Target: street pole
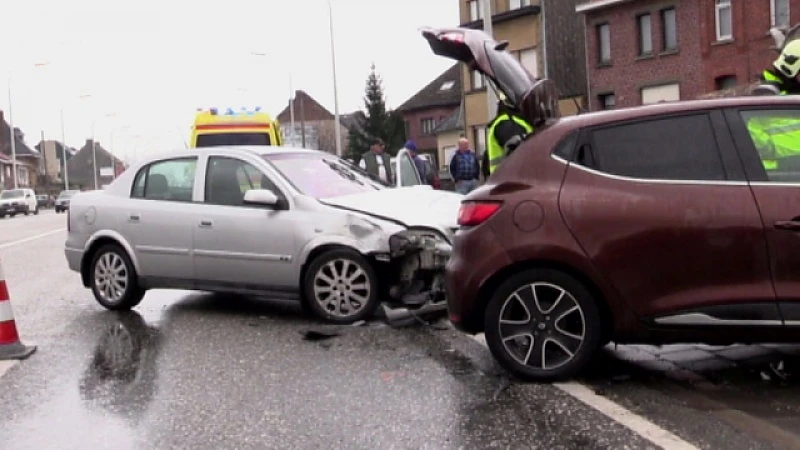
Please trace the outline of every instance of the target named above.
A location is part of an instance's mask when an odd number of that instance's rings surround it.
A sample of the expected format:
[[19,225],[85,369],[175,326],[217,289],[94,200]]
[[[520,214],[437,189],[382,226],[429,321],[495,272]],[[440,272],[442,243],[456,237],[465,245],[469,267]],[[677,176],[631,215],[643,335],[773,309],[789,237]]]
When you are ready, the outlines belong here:
[[47,152],[45,138],[45,134],[43,130],[41,130],[41,136],[40,140],[41,144],[40,146],[41,150],[44,178],[44,185],[46,193],[49,195],[49,181],[48,177],[47,156]]
[[65,133],[64,116],[64,111],[61,107],[60,114],[61,123],[62,141],[62,148],[63,170],[64,170],[63,175],[64,180],[65,190],[69,190],[68,168],[67,161],[67,155],[68,151],[67,149]]
[[10,142],[12,155],[13,185],[14,189],[18,189],[18,173],[15,142],[16,138],[13,119],[12,106],[12,91],[11,86],[13,78],[9,77],[8,84],[8,104],[10,136]]
[[292,146],[296,145],[295,144],[295,120],[294,97],[294,93],[292,81],[292,74],[290,70],[289,77],[289,87],[290,93],[289,98],[290,116],[291,136],[292,142]]
[[[493,38],[492,10],[491,6],[492,0],[482,0],[483,24],[484,33]],[[487,126],[491,118],[496,114],[497,104],[498,100],[493,89],[489,86],[488,79],[485,83],[487,102]]]
[[95,131],[95,121],[92,124],[92,157],[93,165],[92,163],[93,170],[94,182],[94,186],[95,190],[98,190],[98,178],[97,167],[96,154]]
[[338,99],[338,90],[336,70],[336,62],[335,49],[334,34],[333,17],[331,0],[328,0],[330,37],[333,79],[334,91],[335,123],[335,147],[337,156],[342,157],[343,155],[341,145],[340,117]]

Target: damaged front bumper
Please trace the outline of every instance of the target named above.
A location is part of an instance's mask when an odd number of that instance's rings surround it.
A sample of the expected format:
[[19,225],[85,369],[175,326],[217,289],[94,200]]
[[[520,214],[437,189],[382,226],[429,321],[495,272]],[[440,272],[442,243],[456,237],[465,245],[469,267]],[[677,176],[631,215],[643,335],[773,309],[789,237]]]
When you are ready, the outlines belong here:
[[444,278],[446,265],[452,253],[452,245],[438,232],[431,230],[420,230],[410,229],[395,234],[389,237],[389,254],[384,256],[389,265],[389,271],[387,275],[389,303],[384,306],[387,317],[390,321],[412,315],[424,315],[446,311],[446,299]]

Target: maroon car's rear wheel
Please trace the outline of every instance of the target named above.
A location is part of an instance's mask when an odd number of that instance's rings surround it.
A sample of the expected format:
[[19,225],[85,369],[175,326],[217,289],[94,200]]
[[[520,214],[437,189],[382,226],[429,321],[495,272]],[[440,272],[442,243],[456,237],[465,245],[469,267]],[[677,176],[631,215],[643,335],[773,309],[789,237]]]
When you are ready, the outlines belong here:
[[491,352],[501,365],[512,374],[522,379],[532,381],[554,381],[572,377],[586,367],[601,345],[603,333],[601,318],[597,305],[588,290],[578,281],[563,272],[547,269],[531,269],[512,276],[497,289],[489,303],[485,317],[485,330],[486,340]]

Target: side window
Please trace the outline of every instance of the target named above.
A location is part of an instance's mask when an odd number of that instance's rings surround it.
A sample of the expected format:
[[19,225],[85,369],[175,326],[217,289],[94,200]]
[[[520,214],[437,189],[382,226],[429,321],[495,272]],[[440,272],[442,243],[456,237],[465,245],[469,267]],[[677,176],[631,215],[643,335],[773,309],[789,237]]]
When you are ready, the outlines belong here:
[[769,181],[781,182],[800,183],[800,111],[794,110],[759,110],[755,111],[741,111],[740,114],[749,135],[765,170]]
[[246,162],[238,159],[226,157],[210,157],[207,171],[205,193],[205,203],[229,206],[242,206],[245,192],[252,189],[269,189],[279,197],[283,198],[280,192],[271,180],[257,168]]
[[591,140],[591,153],[597,169],[608,174],[643,179],[695,181],[717,181],[727,179],[711,121],[707,114],[696,114],[685,116],[670,117],[618,125],[592,131]]
[[136,176],[130,197],[157,200],[191,202],[194,185],[197,161],[197,157],[158,161],[142,168]]

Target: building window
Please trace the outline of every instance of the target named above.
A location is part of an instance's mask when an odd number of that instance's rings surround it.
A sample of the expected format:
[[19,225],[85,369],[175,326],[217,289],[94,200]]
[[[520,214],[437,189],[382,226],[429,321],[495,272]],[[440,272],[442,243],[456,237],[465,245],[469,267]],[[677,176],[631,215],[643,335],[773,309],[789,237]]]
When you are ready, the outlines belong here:
[[446,91],[451,89],[454,86],[455,82],[453,81],[446,81],[440,86],[440,90],[442,91]]
[[514,10],[522,8],[528,6],[530,6],[530,0],[509,0],[509,11]]
[[735,75],[726,75],[715,78],[715,82],[716,90],[723,90],[730,89],[736,87],[737,83],[737,79]]
[[597,32],[598,50],[599,62],[602,64],[610,64],[611,60],[610,26],[606,23],[597,26]]
[[715,10],[716,26],[716,37],[718,41],[727,40],[732,39],[732,11],[731,0],[716,0]]
[[651,14],[644,14],[637,17],[639,38],[639,52],[640,56],[652,55],[653,50],[652,34],[651,23]]
[[474,21],[482,19],[482,9],[479,0],[468,0],[469,13],[470,21]]
[[421,120],[421,124],[422,134],[430,134],[434,131],[436,124],[435,119],[433,118],[424,118],[422,119]]
[[529,48],[531,49],[520,50],[518,53],[518,58],[521,64],[533,77],[538,78],[538,56],[536,48]]
[[771,27],[788,28],[790,24],[790,0],[770,0],[771,12]]
[[484,75],[477,71],[471,71],[471,85],[473,90],[477,90],[481,89],[485,87],[485,79]]
[[678,46],[677,37],[677,31],[676,12],[675,8],[669,8],[661,11],[662,42],[664,52],[665,51],[671,51],[676,50]]
[[474,152],[478,155],[482,155],[486,148],[486,130],[485,126],[473,126],[473,141],[475,144]]
[[603,110],[615,109],[615,95],[612,93],[607,93],[605,94],[598,95],[598,99],[600,104],[600,108]]

